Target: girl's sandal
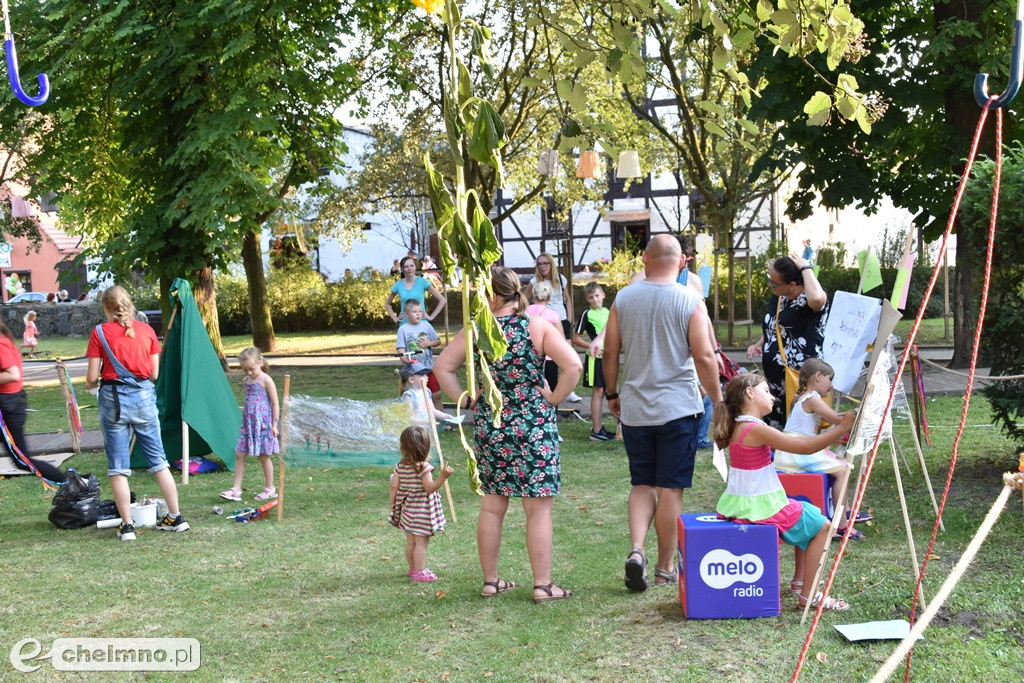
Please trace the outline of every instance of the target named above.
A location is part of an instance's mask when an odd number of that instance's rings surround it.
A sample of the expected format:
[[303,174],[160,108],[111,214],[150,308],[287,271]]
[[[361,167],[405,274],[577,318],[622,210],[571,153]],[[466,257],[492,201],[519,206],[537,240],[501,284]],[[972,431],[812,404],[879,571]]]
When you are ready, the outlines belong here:
[[[824,602],[823,611],[830,611],[841,612],[850,609],[851,605],[840,599],[829,596]],[[819,591],[811,601],[811,607],[817,608],[823,597],[823,593]],[[801,595],[799,599],[800,607],[806,607],[806,599]]]
[[[556,585],[553,582],[546,585],[536,585],[533,587],[534,591],[543,591],[547,595],[537,596],[535,595],[533,599],[536,604],[544,604],[568,598],[574,595],[572,591]],[[555,589],[562,591],[557,595],[553,594]]]
[[238,502],[242,501],[241,491],[238,489],[229,489],[224,491],[219,494],[221,498],[226,500]]
[[[513,582],[505,580],[499,577],[496,581],[483,581],[484,590],[480,593],[482,597],[489,598],[510,590],[515,588],[516,584]],[[486,592],[487,587],[491,587],[495,590],[492,592]]]
[[636,592],[642,592],[646,590],[649,585],[646,570],[648,562],[647,558],[639,546],[633,546],[627,557],[625,564],[625,586],[630,590]]
[[802,581],[791,581],[790,584],[789,591],[791,594],[802,598],[802,589],[804,585]]
[[275,499],[279,496],[278,495],[275,488],[271,487],[270,488],[266,488],[260,493],[255,495],[253,500],[260,501],[265,501]]

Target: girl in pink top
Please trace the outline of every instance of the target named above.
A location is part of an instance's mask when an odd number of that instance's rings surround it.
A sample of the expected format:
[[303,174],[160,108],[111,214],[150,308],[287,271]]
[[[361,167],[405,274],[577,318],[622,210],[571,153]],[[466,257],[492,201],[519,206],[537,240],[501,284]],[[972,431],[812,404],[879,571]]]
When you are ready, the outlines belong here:
[[29,310],[24,318],[23,346],[28,352],[30,358],[34,356],[34,351],[38,344],[38,329],[35,321],[37,317],[37,312]]
[[[823,595],[804,583],[804,577],[813,577],[828,538],[829,522],[815,505],[787,498],[772,463],[771,452],[773,448],[796,453],[812,453],[820,450],[851,430],[856,415],[851,411],[845,414],[839,424],[816,436],[801,436],[784,433],[765,424],[761,418],[771,413],[775,400],[764,378],[753,373],[736,376],[727,386],[723,401],[714,408],[713,429],[714,440],[721,449],[728,446],[730,467],[726,491],[722,494],[716,509],[720,517],[748,524],[768,524],[776,526],[783,541],[794,546],[795,566],[789,592],[798,596],[802,607],[810,600],[816,608]],[[824,610],[839,611],[849,609],[850,604],[830,596],[824,603]]]

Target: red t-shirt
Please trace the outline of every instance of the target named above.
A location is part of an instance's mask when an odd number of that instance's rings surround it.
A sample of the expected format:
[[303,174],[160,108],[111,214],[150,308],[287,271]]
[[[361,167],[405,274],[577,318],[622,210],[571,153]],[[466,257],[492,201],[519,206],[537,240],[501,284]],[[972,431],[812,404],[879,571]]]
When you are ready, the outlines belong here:
[[[160,345],[152,326],[135,321],[132,326],[135,338],[125,336],[125,328],[118,322],[108,322],[103,324],[104,336],[114,356],[131,372],[140,378],[149,378],[151,373],[151,355],[161,353]],[[91,332],[86,354],[87,357],[104,359],[101,367],[101,380],[117,380],[117,374],[112,364],[107,361],[106,355],[95,328]]]
[[5,335],[0,335],[0,371],[5,371],[9,368],[16,366],[19,371],[19,377],[22,377],[16,381],[0,384],[0,394],[13,394],[22,390],[23,384],[23,367],[21,353],[12,341]]

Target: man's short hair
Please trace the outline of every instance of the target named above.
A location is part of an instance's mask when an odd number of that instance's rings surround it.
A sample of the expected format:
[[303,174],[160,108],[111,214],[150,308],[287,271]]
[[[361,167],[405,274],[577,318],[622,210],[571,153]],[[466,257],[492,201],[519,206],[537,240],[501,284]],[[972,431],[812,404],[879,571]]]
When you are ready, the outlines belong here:
[[407,313],[409,311],[411,306],[415,306],[419,307],[423,306],[420,300],[413,298],[409,298],[411,299],[407,299],[404,305],[404,309]]

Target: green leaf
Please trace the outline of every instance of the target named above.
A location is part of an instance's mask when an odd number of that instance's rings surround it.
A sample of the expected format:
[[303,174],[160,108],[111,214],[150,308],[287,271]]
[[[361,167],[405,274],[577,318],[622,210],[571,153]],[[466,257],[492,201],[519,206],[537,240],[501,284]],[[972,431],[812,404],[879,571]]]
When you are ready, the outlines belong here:
[[858,111],[856,117],[856,121],[861,129],[866,134],[870,134],[872,129],[871,121],[866,108],[862,107]]
[[727,132],[717,122],[710,120],[704,120],[703,125],[705,129],[712,134],[727,138],[729,137]]
[[766,0],[758,0],[756,10],[758,21],[765,22],[772,16],[773,10],[771,3]]
[[741,126],[745,131],[755,136],[760,134],[760,130],[756,124],[749,120],[744,118],[737,119],[737,124]]
[[527,76],[521,79],[521,83],[524,87],[531,88],[538,88],[544,85],[544,82],[537,78]]
[[747,28],[743,28],[738,31],[733,38],[734,47],[741,50],[745,49],[753,43],[754,39],[754,32]]
[[477,111],[468,148],[468,152],[473,159],[482,163],[490,163],[493,153],[502,147],[506,141],[504,124],[492,105],[486,101],[480,101]]
[[457,58],[458,74],[459,79],[458,88],[460,104],[465,103],[472,95],[472,87],[469,72],[464,62],[461,58]]
[[501,258],[502,250],[497,238],[493,225],[477,201],[472,219],[478,251],[484,268],[488,269]]
[[450,147],[453,153],[455,163],[460,166],[464,165],[464,160],[461,151],[462,130],[463,130],[461,119],[457,107],[454,106],[447,94],[442,93],[442,108],[447,139]]
[[725,109],[720,104],[707,100],[700,100],[695,104],[700,108],[716,116],[721,117],[725,117]]
[[809,116],[815,116],[823,111],[827,112],[832,105],[831,97],[826,93],[821,91],[817,91],[812,97],[804,106],[803,111]]
[[857,112],[858,104],[854,99],[844,94],[837,93],[836,100],[836,107],[841,116],[848,121],[853,120]]
[[723,71],[728,67],[730,59],[730,54],[726,50],[719,46],[716,46],[713,51],[712,60],[713,66],[716,71]]
[[[456,213],[455,205],[441,175],[433,166],[430,159],[430,152],[428,151],[424,154],[423,161],[428,179],[427,191],[439,237],[444,241],[451,234],[453,227],[453,219]],[[451,272],[456,263],[443,263],[445,272]],[[448,255],[442,249],[442,262]]]

